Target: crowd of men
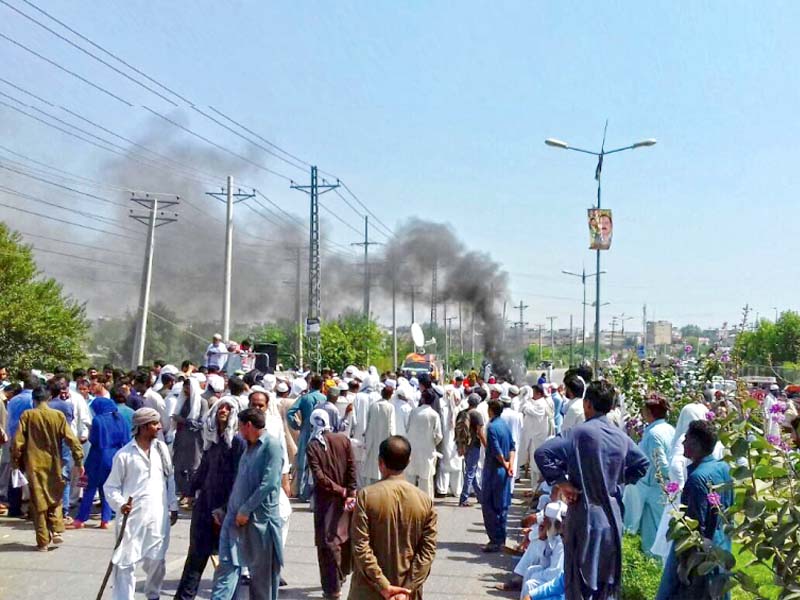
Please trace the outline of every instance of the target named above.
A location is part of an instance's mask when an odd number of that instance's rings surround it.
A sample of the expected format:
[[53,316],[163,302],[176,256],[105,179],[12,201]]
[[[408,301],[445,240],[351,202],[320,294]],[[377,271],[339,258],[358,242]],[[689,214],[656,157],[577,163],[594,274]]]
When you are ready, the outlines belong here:
[[[660,480],[679,481],[684,493],[679,498],[713,544],[728,545],[714,509],[732,502],[728,492],[709,505],[712,487],[730,480],[712,424],[706,420],[710,406],[702,400],[683,408],[676,431],[665,422],[666,406],[657,396],[648,401],[643,415],[649,423],[638,446],[626,433],[624,398],[605,380],[594,380],[589,366],[568,370],[561,385],[550,385],[543,375],[535,384],[518,386],[503,380],[458,371],[447,381],[349,366],[340,373],[263,373],[256,369],[246,346],[243,353],[215,336],[200,367],[186,360],[180,368],[159,362],[127,372],[112,367],[51,373],[20,372],[12,383],[6,369],[0,370],[5,398],[0,403],[0,497],[6,498],[8,516],[32,519],[39,552],[63,541],[63,530],[87,527],[96,498],[100,504],[100,529],[114,522],[118,542],[113,554],[112,598],[133,599],[137,565],[146,572],[145,597],[158,599],[165,573],[164,559],[180,509],[191,512],[190,543],[175,599],[194,599],[209,559],[215,563],[212,599],[234,599],[241,585],[248,585],[251,598],[278,598],[293,499],[311,502],[321,588],[325,598],[339,598],[345,579],[352,573],[349,598],[395,600],[420,599],[436,551],[437,521],[434,498],[454,497],[461,508],[480,503],[487,540],[483,553],[508,551],[507,532],[513,489],[525,472],[531,484],[522,494],[530,508],[523,517],[523,539],[512,551],[521,555],[509,579],[498,588],[519,593],[521,598],[611,599],[620,597],[623,530],[641,533],[645,551],[664,557],[665,569],[658,599],[687,598],[720,572],[693,579],[691,588],[677,578],[677,562],[666,536],[670,507]],[[235,371],[227,362],[238,354]]]

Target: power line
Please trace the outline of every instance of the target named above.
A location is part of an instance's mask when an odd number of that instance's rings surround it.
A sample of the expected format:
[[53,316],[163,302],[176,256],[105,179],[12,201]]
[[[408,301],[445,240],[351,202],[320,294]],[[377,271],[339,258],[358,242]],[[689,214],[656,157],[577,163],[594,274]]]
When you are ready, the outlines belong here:
[[15,169],[11,168],[0,163],[0,168],[35,180],[44,183],[81,195],[91,198],[99,200],[106,203],[118,206],[126,207],[125,204],[117,202],[86,192],[81,191],[28,173]]
[[302,171],[306,170],[304,166],[296,164],[266,147],[252,140],[210,115],[204,112],[194,105],[190,107],[203,116],[242,139],[289,165]]
[[341,223],[356,233],[356,234],[361,235],[361,232],[357,229],[351,224],[346,221],[340,216],[335,212],[323,204],[319,206],[327,212]]
[[162,94],[137,80],[121,70],[62,35],[36,19],[25,13],[9,3],[5,0],[0,0],[1,3],[33,23],[44,29],[76,49],[99,62],[132,82],[156,95],[172,105],[177,107],[176,103]]
[[95,219],[123,230],[133,232],[137,231],[126,227],[117,223],[115,219],[96,214],[78,210],[45,200],[4,186],[0,186],[0,191],[8,194],[38,202],[52,207],[67,211],[73,212],[77,214],[88,218]]
[[87,257],[51,250],[41,248],[31,245],[30,247],[38,252],[42,252],[52,254],[69,258],[83,260],[104,265],[120,267],[126,269],[131,269],[133,266],[103,260],[98,262],[97,258]]
[[144,109],[156,116],[176,127],[228,154],[237,158],[259,169],[274,175],[290,182],[293,181],[291,178],[281,173],[268,168],[234,151],[227,148],[188,128],[146,106],[143,106]]
[[0,32],[0,37],[33,55],[80,80],[93,88],[101,92],[130,107],[133,107],[133,104],[102,87],[92,82],[73,71],[68,69],[17,41]]
[[212,106],[209,106],[210,110],[216,113],[220,116],[249,133],[273,148],[281,152],[306,167],[310,167],[311,164],[290,153],[242,124]]
[[59,243],[62,244],[67,244],[90,249],[96,251],[100,251],[127,256],[139,257],[135,253],[120,251],[88,244],[84,244],[46,236],[39,234],[35,234],[19,230],[15,230],[19,233],[26,237],[32,237]]
[[50,106],[55,106],[48,101],[17,85],[3,78],[0,78],[0,81],[13,88],[25,94],[30,96],[39,101]]
[[[156,167],[163,170],[173,171],[188,179],[207,185],[217,183],[219,178],[212,174],[206,173],[188,165],[184,164],[121,135],[92,121],[76,112],[61,106],[57,106],[62,110],[89,124],[153,155],[176,166],[171,168],[147,156],[135,153],[125,147],[101,137],[55,116],[50,113],[39,108],[28,104],[11,95],[0,92],[0,94],[27,108],[34,110],[47,117],[118,150],[113,150],[78,135],[15,107],[0,101],[0,105],[4,105],[46,125],[99,148],[126,158],[130,158],[150,168]],[[56,106],[45,100],[43,101],[51,106]]]
[[125,238],[140,241],[140,238],[117,233],[97,228],[81,223],[76,223],[41,213],[21,208],[16,206],[0,203],[0,206],[35,216],[69,225],[78,227],[121,238]]
[[258,190],[254,190],[256,194],[268,202],[272,205],[289,219],[307,230],[309,228],[299,218],[286,211],[279,206],[264,194]]
[[347,185],[345,182],[341,182],[342,186],[378,223],[380,225],[387,231],[390,237],[394,235],[393,231],[380,220],[375,213],[370,210],[355,194]]
[[21,0],[31,7],[60,25],[83,40],[107,55],[113,58],[125,66],[166,91],[182,100],[188,104],[191,104],[191,102],[173,90],[144,73],[121,58],[90,39],[69,26],[32,2],[28,0]]

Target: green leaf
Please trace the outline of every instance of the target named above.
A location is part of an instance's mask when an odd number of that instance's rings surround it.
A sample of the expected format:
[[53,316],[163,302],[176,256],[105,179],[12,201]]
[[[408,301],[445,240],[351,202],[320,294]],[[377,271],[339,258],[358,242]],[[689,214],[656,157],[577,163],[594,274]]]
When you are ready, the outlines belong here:
[[705,576],[715,568],[718,566],[717,564],[712,561],[706,561],[701,563],[697,569],[697,574],[700,576]]
[[731,447],[731,452],[733,456],[737,458],[741,458],[746,457],[749,449],[749,443],[744,437],[740,437]]

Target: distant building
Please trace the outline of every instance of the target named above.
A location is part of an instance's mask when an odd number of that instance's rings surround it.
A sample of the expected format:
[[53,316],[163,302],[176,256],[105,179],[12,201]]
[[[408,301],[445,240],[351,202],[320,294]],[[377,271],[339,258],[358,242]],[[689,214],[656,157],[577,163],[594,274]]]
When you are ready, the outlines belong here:
[[647,329],[646,333],[647,343],[649,347],[670,345],[672,342],[672,324],[668,321],[649,321],[647,324]]

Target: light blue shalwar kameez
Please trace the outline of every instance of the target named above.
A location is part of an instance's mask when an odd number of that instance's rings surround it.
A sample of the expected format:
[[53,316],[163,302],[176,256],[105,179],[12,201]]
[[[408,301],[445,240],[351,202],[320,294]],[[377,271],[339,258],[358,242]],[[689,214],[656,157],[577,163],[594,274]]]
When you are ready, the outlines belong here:
[[[228,503],[227,510],[220,533],[219,554],[219,566],[215,572],[211,600],[231,600],[236,597],[242,568],[246,565],[250,571],[251,582],[249,591],[251,600],[277,600],[281,567],[283,563],[283,554],[281,538],[281,521],[279,513],[279,498],[281,483],[282,455],[279,442],[265,430],[256,443],[247,447],[240,460],[236,478]],[[246,515],[250,518],[245,527],[238,527],[235,521],[237,514]]]
[[[642,452],[650,461],[649,467],[644,477],[636,483],[641,501],[641,520],[639,526],[639,531],[641,536],[642,550],[647,554],[652,556],[651,549],[656,536],[666,501],[666,497],[663,487],[668,481],[669,473],[669,458],[675,431],[674,427],[662,419],[658,419],[646,426],[642,439],[639,445]],[[662,478],[659,482],[658,473]]]

